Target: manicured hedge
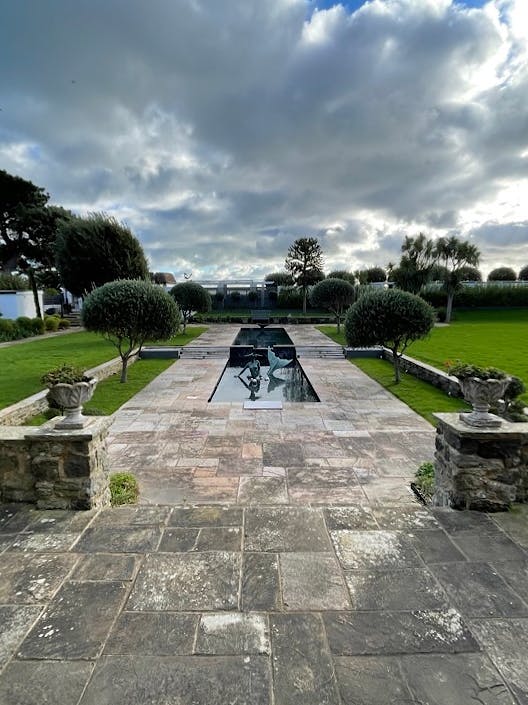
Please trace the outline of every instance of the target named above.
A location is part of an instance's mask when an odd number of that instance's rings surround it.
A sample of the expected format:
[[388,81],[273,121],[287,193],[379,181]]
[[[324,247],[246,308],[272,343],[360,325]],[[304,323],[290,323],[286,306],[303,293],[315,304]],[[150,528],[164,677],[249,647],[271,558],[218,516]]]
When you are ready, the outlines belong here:
[[[455,294],[453,306],[463,308],[492,307],[521,307],[528,306],[528,286],[509,286],[505,285],[489,286],[483,286],[465,287]],[[441,307],[446,305],[446,294],[440,289],[428,288],[420,294],[426,301],[435,307]]]

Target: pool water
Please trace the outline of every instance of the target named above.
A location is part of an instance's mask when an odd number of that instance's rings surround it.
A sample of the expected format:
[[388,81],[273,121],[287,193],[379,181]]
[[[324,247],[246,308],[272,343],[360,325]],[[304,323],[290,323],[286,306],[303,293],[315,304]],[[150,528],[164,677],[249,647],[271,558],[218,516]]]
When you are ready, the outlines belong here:
[[239,376],[244,367],[230,361],[228,362],[212,396],[209,401],[214,402],[238,401],[253,400],[299,402],[319,402],[317,395],[297,360],[292,360],[290,364],[275,371],[273,375],[269,377],[269,365],[261,365],[259,378],[251,383],[251,376],[249,370],[243,371],[241,379]]
[[251,345],[260,348],[266,348],[275,345],[290,345],[294,344],[284,328],[241,328],[232,345]]

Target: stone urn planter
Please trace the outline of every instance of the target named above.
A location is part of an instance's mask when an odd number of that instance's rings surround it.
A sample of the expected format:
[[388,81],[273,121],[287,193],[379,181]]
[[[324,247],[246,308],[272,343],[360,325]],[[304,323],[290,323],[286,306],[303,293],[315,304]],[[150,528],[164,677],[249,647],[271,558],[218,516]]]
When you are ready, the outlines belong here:
[[448,366],[448,373],[454,376],[458,379],[464,399],[472,405],[474,411],[467,413],[461,413],[458,418],[468,425],[481,428],[490,428],[500,426],[502,422],[501,418],[489,412],[490,407],[496,408],[498,401],[502,399],[511,379],[505,372],[492,367],[481,367],[460,362],[454,365]]
[[82,415],[82,405],[91,399],[97,384],[97,379],[92,377],[86,377],[82,371],[68,365],[64,365],[49,372],[42,377],[42,381],[49,387],[47,398],[50,405],[64,410],[64,416],[55,426],[56,430],[78,429],[83,428],[89,419]]

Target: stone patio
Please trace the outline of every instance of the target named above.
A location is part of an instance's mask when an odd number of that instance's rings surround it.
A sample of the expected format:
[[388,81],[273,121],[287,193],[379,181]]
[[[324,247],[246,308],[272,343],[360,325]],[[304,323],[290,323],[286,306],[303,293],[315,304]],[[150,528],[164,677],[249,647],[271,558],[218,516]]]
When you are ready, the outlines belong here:
[[[430,426],[346,361],[303,359],[303,365],[322,400],[321,404],[285,405],[283,411],[244,411],[239,404],[206,404],[224,362],[182,359],[117,413],[111,441],[112,467],[134,471],[142,485],[142,505],[90,512],[36,511],[20,505],[0,506],[0,704],[5,705],[301,705],[528,705],[528,506],[500,515],[425,509],[416,503],[407,485],[419,462],[432,458],[434,434]],[[203,344],[225,344],[234,329],[210,327]],[[297,343],[320,339],[317,330],[307,327],[291,328]]]

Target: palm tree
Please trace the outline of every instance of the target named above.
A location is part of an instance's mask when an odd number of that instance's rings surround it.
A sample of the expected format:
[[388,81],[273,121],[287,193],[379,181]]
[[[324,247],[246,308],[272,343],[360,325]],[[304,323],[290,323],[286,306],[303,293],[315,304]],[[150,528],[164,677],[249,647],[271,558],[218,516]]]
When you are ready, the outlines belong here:
[[434,249],[434,254],[438,261],[440,261],[445,268],[444,283],[444,289],[447,295],[447,300],[445,322],[450,323],[454,295],[460,289],[463,273],[463,269],[468,266],[477,266],[480,258],[480,252],[476,246],[466,241],[462,241],[454,236],[447,238],[439,238],[436,242]]

